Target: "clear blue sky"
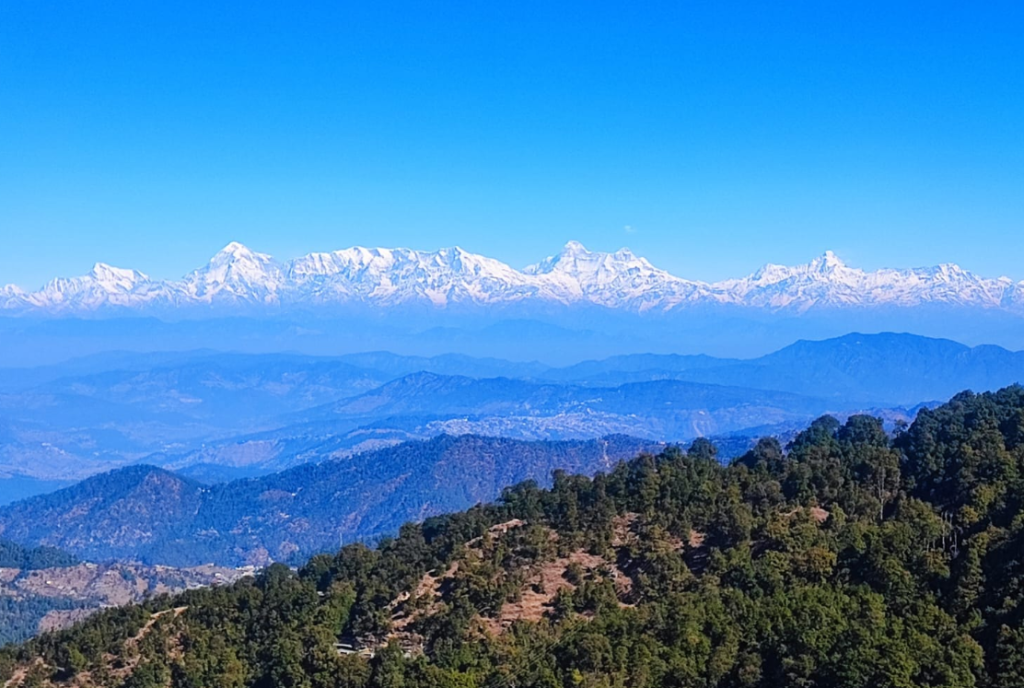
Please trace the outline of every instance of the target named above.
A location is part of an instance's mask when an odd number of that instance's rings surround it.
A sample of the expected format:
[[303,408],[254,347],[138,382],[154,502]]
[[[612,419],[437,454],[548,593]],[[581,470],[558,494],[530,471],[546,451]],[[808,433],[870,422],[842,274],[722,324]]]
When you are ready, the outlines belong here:
[[456,244],[521,266],[554,252],[570,238],[599,250],[628,246],[675,273],[706,280],[745,274],[764,262],[803,262],[829,247],[864,268],[956,261],[983,274],[1024,278],[1024,11],[1021,2],[564,3],[540,2],[390,3],[151,2],[6,0],[0,4],[0,280],[35,288],[50,276],[82,274],[97,260],[139,268],[157,277],[179,277],[232,239],[282,257],[358,244],[431,248]]

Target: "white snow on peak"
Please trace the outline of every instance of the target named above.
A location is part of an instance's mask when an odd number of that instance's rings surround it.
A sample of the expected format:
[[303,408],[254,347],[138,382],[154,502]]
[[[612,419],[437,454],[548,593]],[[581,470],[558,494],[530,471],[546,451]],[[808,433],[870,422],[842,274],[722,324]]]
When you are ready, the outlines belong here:
[[823,255],[813,260],[809,265],[811,269],[820,272],[827,272],[832,271],[846,267],[844,262],[831,250],[827,250]]
[[588,304],[633,312],[677,310],[703,304],[801,312],[809,309],[889,306],[910,307],[928,303],[1008,310],[1024,314],[1024,281],[1016,283],[1005,277],[987,280],[950,263],[924,268],[867,271],[848,266],[831,250],[803,265],[789,266],[768,263],[747,277],[710,284],[674,276],[624,248],[611,253],[592,251],[572,240],[557,254],[519,271],[500,261],[455,247],[432,251],[356,247],[330,252],[311,253],[284,263],[233,241],[202,266],[178,281],[154,281],[141,272],[97,263],[86,276],[54,279],[38,291],[27,293],[11,285],[0,290],[0,308],[7,310],[70,312],[89,311],[111,306],[136,309],[155,307],[303,306],[361,304],[374,308],[408,304],[484,306],[510,304]]
[[249,248],[237,241],[232,241],[218,252],[215,257],[220,256],[246,256],[253,255],[253,252]]
[[13,284],[8,284],[0,288],[0,310],[15,309],[21,308],[25,301],[26,294],[21,288]]
[[458,247],[441,249],[433,252],[423,252],[405,248],[389,249],[354,247],[331,253],[313,253],[294,260],[288,265],[287,274],[295,284],[307,289],[314,302],[335,301],[342,298],[389,303],[405,303],[424,300],[440,307],[452,302],[481,302],[514,301],[536,295],[527,277],[500,261],[468,252]]
[[255,252],[238,242],[231,242],[212,257],[206,266],[189,273],[181,284],[181,288],[187,298],[203,303],[218,301],[271,304],[279,302],[278,292],[286,282],[281,268],[270,255]]
[[746,278],[719,282],[712,286],[730,302],[752,307],[809,309],[818,306],[865,306],[884,305],[913,306],[928,303],[943,303],[968,306],[999,307],[1015,288],[1009,280],[982,278],[951,263],[929,268],[901,269],[885,269],[869,272],[847,266],[833,252],[829,251],[807,264],[793,267],[768,264]]
[[613,253],[591,252],[578,242],[570,241],[559,254],[549,257],[540,263],[525,268],[523,272],[549,284],[551,289],[565,294],[568,301],[585,301],[609,307],[625,307],[637,310],[647,310],[660,304],[668,306],[691,299],[705,285],[676,277],[665,271],[655,268],[648,260],[636,256],[626,247]]
[[130,291],[141,283],[150,281],[148,276],[136,270],[119,268],[101,262],[97,262],[94,266],[89,275],[98,285],[111,291]]
[[29,293],[5,293],[5,300],[0,306],[8,309],[20,306],[48,310],[92,310],[109,305],[125,306],[140,305],[149,300],[146,293],[151,284],[149,277],[135,270],[118,268],[102,263],[96,263],[88,275],[72,278],[55,278],[38,291]]
[[18,286],[14,284],[8,284],[0,288],[0,294],[7,296],[17,296],[22,295],[26,292]]
[[577,275],[596,272],[601,267],[612,269],[635,267],[639,266],[651,270],[655,270],[645,259],[637,258],[628,248],[623,248],[614,253],[589,252],[581,243],[574,241],[569,241],[560,253],[554,256],[550,256],[540,263],[527,267],[523,272],[529,274],[546,274],[554,272]]

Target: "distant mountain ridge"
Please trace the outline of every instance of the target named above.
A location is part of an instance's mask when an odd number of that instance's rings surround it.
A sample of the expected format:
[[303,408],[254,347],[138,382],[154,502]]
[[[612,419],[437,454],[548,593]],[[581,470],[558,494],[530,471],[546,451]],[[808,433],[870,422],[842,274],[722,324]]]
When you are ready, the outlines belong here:
[[417,373],[397,379],[361,395],[304,411],[300,416],[305,420],[340,422],[365,422],[385,418],[414,417],[464,421],[509,419],[528,427],[531,420],[568,418],[579,423],[578,437],[598,434],[588,430],[594,420],[618,421],[616,432],[631,432],[641,437],[676,440],[736,431],[758,425],[799,421],[833,409],[822,399],[772,390],[759,390],[669,379],[627,383],[611,387],[556,384],[500,378],[475,379],[463,376],[445,376],[432,373]]
[[952,263],[925,268],[866,271],[847,266],[831,251],[803,266],[767,265],[747,277],[710,283],[682,278],[660,269],[625,248],[613,253],[591,252],[578,242],[569,242],[560,253],[519,271],[494,259],[455,247],[431,251],[357,247],[326,253],[313,253],[284,262],[233,241],[204,265],[177,281],[154,280],[142,272],[98,263],[87,276],[54,279],[38,291],[27,292],[11,284],[0,290],[0,310],[15,313],[83,314],[110,309],[141,311],[193,308],[305,308],[352,305],[380,308],[415,305],[432,307],[517,305],[554,306],[590,305],[629,313],[668,312],[699,306],[734,306],[773,311],[802,312],[812,309],[868,308],[881,306],[910,307],[933,304],[1007,311],[1024,315],[1024,281],[980,277]]
[[[800,395],[814,395],[828,399],[842,399],[845,404],[869,403],[891,405],[909,405],[946,398],[964,389],[984,391],[1024,381],[1024,352],[1013,352],[997,346],[968,346],[946,339],[935,339],[902,333],[852,334],[822,341],[800,341],[765,356],[750,360],[702,359],[698,357],[642,356],[636,359],[648,361],[649,369],[633,374],[641,379],[652,379],[662,369],[662,377],[722,385],[738,385],[761,390],[781,390]],[[594,372],[590,378],[615,383],[627,381],[628,376]],[[628,366],[633,357],[626,356],[610,360],[609,371]],[[568,371],[600,362],[591,362],[563,370]],[[666,363],[666,368],[659,368],[659,359]],[[667,367],[675,362],[677,369]]]

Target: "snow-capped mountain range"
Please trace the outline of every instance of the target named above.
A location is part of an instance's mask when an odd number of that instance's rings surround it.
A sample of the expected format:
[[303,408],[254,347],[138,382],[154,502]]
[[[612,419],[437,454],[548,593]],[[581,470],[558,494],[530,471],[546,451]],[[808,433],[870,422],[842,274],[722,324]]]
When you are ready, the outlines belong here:
[[870,272],[847,266],[830,251],[806,264],[792,267],[769,264],[748,277],[709,283],[674,276],[625,248],[613,253],[591,252],[577,242],[569,242],[560,253],[521,270],[487,257],[451,247],[432,252],[410,250],[356,247],[328,253],[312,253],[284,263],[233,241],[202,267],[175,281],[153,280],[140,271],[97,264],[87,276],[54,279],[36,292],[26,292],[12,284],[0,289],[0,309],[10,313],[85,313],[109,309],[145,310],[163,308],[258,306],[276,308],[292,305],[305,307],[352,304],[383,306],[421,304],[441,308],[452,305],[589,304],[632,312],[668,312],[700,305],[730,305],[777,311],[803,312],[811,309],[888,306],[909,307],[931,304],[1002,310],[1024,314],[1024,283],[1005,278],[982,278],[951,263],[929,268],[889,269]]

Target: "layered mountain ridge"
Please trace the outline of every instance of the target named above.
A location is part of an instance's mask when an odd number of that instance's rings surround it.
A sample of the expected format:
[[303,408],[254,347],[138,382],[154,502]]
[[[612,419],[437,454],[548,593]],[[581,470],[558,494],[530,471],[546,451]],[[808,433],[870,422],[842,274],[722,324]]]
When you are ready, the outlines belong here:
[[428,439],[443,434],[497,436],[526,440],[580,440],[623,433],[653,441],[689,441],[699,436],[734,439],[767,433],[784,434],[826,411],[844,417],[865,410],[893,422],[912,419],[920,406],[965,389],[985,391],[1024,381],[1024,354],[992,346],[970,348],[952,341],[889,333],[873,335],[852,334],[826,341],[801,341],[755,360],[648,354],[587,361],[566,367],[449,355],[426,358],[375,352],[328,358],[293,354],[244,354],[203,351],[151,354],[108,354],[37,369],[0,369],[0,505],[114,468],[141,461],[184,472],[206,483],[263,474],[327,458],[341,458],[406,441]]
[[710,283],[682,278],[660,269],[624,248],[613,253],[591,252],[578,242],[568,242],[561,252],[521,271],[494,259],[455,247],[431,251],[357,247],[326,253],[313,253],[283,262],[233,241],[204,265],[177,281],[154,280],[142,272],[97,263],[89,274],[72,278],[56,278],[32,293],[10,284],[0,290],[0,309],[12,313],[32,312],[78,314],[110,309],[143,311],[163,308],[302,307],[365,305],[373,307],[420,305],[437,308],[459,305],[480,306],[525,304],[565,306],[584,304],[628,312],[670,312],[698,306],[733,306],[775,311],[803,312],[812,309],[891,306],[910,307],[932,304],[1024,313],[1024,281],[982,277],[951,263],[928,268],[864,270],[848,266],[830,251],[804,265],[792,266],[769,264],[747,277]]

